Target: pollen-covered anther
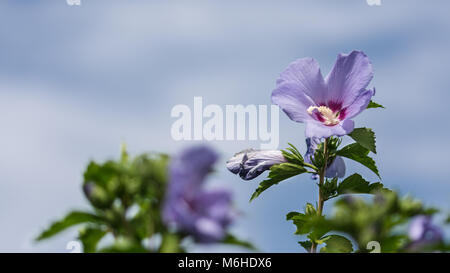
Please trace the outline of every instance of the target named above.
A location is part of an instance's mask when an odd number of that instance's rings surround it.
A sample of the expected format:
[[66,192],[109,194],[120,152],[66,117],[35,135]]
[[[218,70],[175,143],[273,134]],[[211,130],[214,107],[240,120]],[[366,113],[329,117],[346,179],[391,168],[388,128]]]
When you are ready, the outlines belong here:
[[323,120],[323,123],[330,126],[338,124],[340,121],[339,116],[339,112],[333,112],[329,107],[325,106],[310,106],[307,110],[307,112],[311,115],[313,115],[314,110],[317,110],[319,112],[320,116]]

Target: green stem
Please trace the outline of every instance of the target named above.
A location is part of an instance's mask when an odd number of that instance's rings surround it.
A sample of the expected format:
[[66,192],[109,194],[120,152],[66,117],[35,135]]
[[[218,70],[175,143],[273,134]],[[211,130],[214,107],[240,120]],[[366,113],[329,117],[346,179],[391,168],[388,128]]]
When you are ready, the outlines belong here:
[[[319,176],[319,195],[317,207],[317,212],[318,216],[322,215],[325,199],[323,195],[322,188],[323,183],[324,185],[326,171],[327,167],[328,157],[328,151],[327,147],[328,143],[328,138],[326,138],[324,142],[323,148],[324,160],[324,165],[320,171]],[[317,244],[314,242],[312,242],[311,251],[311,253],[315,253],[317,249]]]

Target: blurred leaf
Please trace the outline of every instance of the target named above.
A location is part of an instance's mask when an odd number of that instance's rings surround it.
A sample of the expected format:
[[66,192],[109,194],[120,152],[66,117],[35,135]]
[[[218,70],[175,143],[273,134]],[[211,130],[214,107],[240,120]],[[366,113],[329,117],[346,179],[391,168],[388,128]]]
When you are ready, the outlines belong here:
[[[142,240],[152,235],[156,228],[156,225],[160,225],[160,212],[158,211],[153,212],[148,202],[144,202],[139,206],[139,210],[133,217],[130,221],[130,226],[132,226],[136,237]],[[159,230],[163,228],[159,227],[156,229]]]
[[127,188],[129,196],[133,199],[138,200],[149,200],[152,204],[153,207],[158,207],[162,205],[162,201],[165,195],[165,192],[167,180],[167,166],[170,158],[165,154],[149,155],[145,154],[134,158],[130,167],[130,172],[132,175],[133,183],[133,187],[128,186]]
[[82,242],[83,246],[83,251],[86,253],[91,253],[96,252],[97,245],[100,240],[107,234],[107,231],[103,229],[88,227],[88,228],[81,230],[80,231],[79,236],[79,240]]
[[399,251],[404,246],[407,241],[408,236],[406,235],[393,235],[391,236],[386,236],[386,237],[380,245],[381,249],[381,252],[386,253],[395,253]]
[[344,147],[340,150],[336,152],[337,155],[345,157],[351,159],[360,163],[365,166],[371,170],[380,178],[382,178],[380,176],[374,160],[370,157],[368,156],[369,150],[363,147],[359,144],[358,143],[354,143]]
[[418,214],[427,215],[432,215],[438,212],[439,210],[435,208],[431,207],[424,207],[423,203],[419,200],[411,197],[410,195],[398,200],[398,210],[400,214],[406,217],[410,217]]
[[105,209],[110,208],[115,198],[112,194],[108,193],[104,188],[92,182],[85,182],[83,186],[83,191],[85,195],[85,196],[91,204],[93,206],[96,208],[101,209]]
[[159,251],[161,253],[176,253],[180,252],[179,243],[180,245],[180,239],[177,234],[169,233],[165,233],[163,236],[161,244]]
[[68,228],[78,224],[85,223],[103,223],[103,220],[99,217],[93,214],[84,212],[79,212],[75,211],[70,213],[63,219],[59,221],[53,223],[48,229],[44,231],[38,236],[36,240],[42,240],[51,237],[60,232]]
[[125,142],[124,141],[121,145],[121,154],[120,161],[123,165],[124,164],[128,163],[129,157],[127,150],[127,146]]
[[374,195],[373,199],[369,201],[365,198],[361,198],[350,195],[340,199],[334,203],[333,215],[326,220],[331,230],[344,233],[352,238],[356,243],[358,252],[369,252],[374,250],[367,245],[373,241],[377,243],[381,246],[381,252],[404,252],[408,242],[408,235],[406,231],[405,226],[412,218],[418,215],[422,215],[427,212],[431,211],[431,209],[423,206],[421,202],[415,199],[409,198],[399,198],[397,194],[393,191],[381,190]]
[[337,189],[337,193],[340,194],[347,194],[351,193],[358,194],[372,194],[384,189],[384,190],[388,190],[384,188],[382,183],[378,182],[374,183],[371,183],[363,179],[361,175],[355,173],[345,179],[338,185]]
[[109,191],[113,190],[112,186],[116,186],[111,184],[111,180],[116,177],[120,172],[118,165],[113,161],[108,161],[101,165],[93,161],[91,161],[88,166],[84,174],[84,182],[92,182],[101,187]]
[[380,104],[377,103],[373,101],[370,101],[366,109],[375,108],[386,108]]
[[253,250],[258,250],[249,242],[241,240],[230,234],[227,234],[225,238],[223,239],[221,243],[226,244],[238,246],[246,248]]
[[143,247],[140,243],[128,238],[122,237],[118,237],[120,238],[117,238],[112,246],[106,247],[99,250],[99,252],[106,253],[147,253],[148,251],[147,249]]
[[363,147],[371,151],[376,154],[376,140],[375,133],[369,128],[356,128],[348,135]]
[[320,252],[329,253],[349,253],[353,251],[352,242],[343,236],[337,235],[330,235],[326,237],[323,240],[326,245],[325,246],[321,248]]
[[284,163],[275,165],[270,168],[270,171],[267,179],[260,183],[258,188],[255,191],[251,197],[250,201],[256,198],[263,192],[272,186],[277,184],[282,181],[294,176],[304,173],[307,171],[304,167],[291,163]]

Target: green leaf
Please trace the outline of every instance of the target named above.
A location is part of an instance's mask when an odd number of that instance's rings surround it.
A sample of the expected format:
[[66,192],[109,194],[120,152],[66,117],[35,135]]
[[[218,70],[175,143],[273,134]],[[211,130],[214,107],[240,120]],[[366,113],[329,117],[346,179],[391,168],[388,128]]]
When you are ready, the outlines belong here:
[[107,231],[102,229],[89,227],[80,231],[79,238],[83,245],[83,251],[86,253],[92,253],[96,252],[97,245],[100,240],[107,234]]
[[348,135],[363,147],[371,151],[376,154],[376,142],[375,133],[369,128],[356,128],[349,134]]
[[385,110],[385,107],[380,104],[377,103],[371,100],[368,105],[366,109],[375,108],[384,108]]
[[269,173],[268,178],[260,183],[259,186],[252,195],[250,199],[250,202],[257,197],[263,192],[272,186],[277,184],[280,182],[289,178],[306,172],[307,170],[303,167],[299,165],[291,163],[284,163],[272,166]]
[[[293,223],[297,228],[295,234],[301,235],[310,233],[315,235],[309,238],[312,239],[316,239],[324,234],[329,231],[328,226],[323,225],[322,220],[324,219],[323,216],[318,216],[316,212],[316,214],[306,214],[295,212],[291,212],[287,214],[286,219],[293,221]],[[308,208],[305,208],[305,211],[308,211]]]
[[63,219],[59,221],[53,223],[48,229],[44,231],[38,236],[36,240],[39,241],[51,237],[68,228],[82,223],[103,223],[103,220],[99,217],[95,215],[90,213],[74,211],[70,213]]
[[371,183],[363,179],[361,175],[355,173],[355,174],[352,175],[343,180],[338,186],[337,191],[338,194],[346,194],[350,193],[363,194],[372,194],[377,192],[383,189],[386,190],[388,189],[383,188],[383,184],[379,182],[373,183]]
[[[291,212],[286,215],[286,219],[293,221],[293,223],[297,228],[295,234],[299,235],[303,235],[308,234],[307,236],[310,240],[310,242],[316,242],[317,244],[321,244],[324,242],[320,239],[331,230],[329,225],[324,217],[318,215],[315,209],[313,210],[312,204],[308,204],[305,208],[305,214],[297,212]],[[310,251],[311,245],[307,240],[303,242],[298,242],[308,251]]]
[[321,248],[320,252],[329,253],[349,253],[353,251],[352,242],[343,236],[337,235],[330,235],[322,239],[326,244],[325,246]]
[[253,250],[258,250],[249,242],[241,240],[230,234],[227,234],[225,238],[223,239],[221,243],[226,244],[228,244],[242,247],[247,248]]
[[368,168],[372,171],[380,178],[379,172],[376,165],[374,160],[370,157],[368,156],[369,150],[357,143],[353,143],[344,147],[340,150],[336,152],[336,155],[342,156],[351,159],[360,163]]
[[323,244],[325,240],[324,240],[323,236],[329,232],[330,232],[330,230],[329,226],[321,224],[319,223],[321,222],[315,222],[311,230],[312,230],[308,235],[307,237],[311,240],[310,241],[314,242],[318,245],[319,245]]
[[303,165],[304,161],[304,160],[301,154],[297,148],[293,145],[290,143],[288,143],[290,147],[289,146],[286,150],[288,151],[283,150],[281,151],[283,155],[286,159],[289,162],[294,164]]
[[299,241],[298,243],[308,252],[312,251],[311,250],[312,244],[312,242],[308,240],[306,241]]
[[337,196],[337,188],[338,178],[337,177],[330,179],[326,179],[323,185],[318,184],[322,192],[323,197],[325,201],[335,197]]
[[289,212],[286,216],[286,220],[288,220],[288,221],[293,219],[293,217],[294,217],[301,214],[302,213],[296,212]]
[[287,220],[292,220],[294,225],[296,225],[297,229],[295,233],[301,235],[309,233],[311,230],[311,226],[307,224],[311,218],[314,218],[310,215],[306,215],[302,213],[298,213],[295,215],[290,215],[290,217],[288,213]]

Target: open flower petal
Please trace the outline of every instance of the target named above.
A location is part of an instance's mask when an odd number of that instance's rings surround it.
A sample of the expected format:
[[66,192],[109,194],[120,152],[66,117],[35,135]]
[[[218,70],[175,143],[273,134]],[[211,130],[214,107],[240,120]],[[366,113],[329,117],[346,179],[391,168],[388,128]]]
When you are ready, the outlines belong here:
[[272,102],[280,107],[288,116],[292,120],[298,122],[304,122],[308,120],[313,118],[308,114],[307,109],[312,106],[316,105],[313,101],[304,91],[299,84],[289,82],[285,82],[278,86],[272,93]]
[[327,92],[327,88],[320,69],[319,65],[315,59],[311,58],[302,58],[292,63],[281,73],[279,78],[277,81],[277,85],[284,83],[294,83],[298,87],[297,89],[302,91],[308,95],[316,104],[322,104],[326,102]]
[[349,54],[340,54],[332,70],[325,79],[328,90],[328,96],[327,94],[328,103],[340,104],[344,108],[349,106],[369,84],[373,77],[373,68],[367,56],[362,51],[354,51]]
[[319,122],[315,121],[307,122],[306,125],[305,136],[308,138],[314,138],[312,137],[321,138],[327,138],[331,136],[343,136],[348,134],[352,132],[354,128],[354,121],[347,119],[336,125],[332,126],[326,126]]
[[287,69],[280,74],[276,88],[272,93],[272,103],[279,105],[292,121],[306,123],[305,133],[306,137],[327,138],[331,136],[341,136],[351,133],[354,128],[354,122],[350,119],[365,109],[376,90],[365,90],[373,77],[373,69],[368,57],[362,52],[354,51],[349,54],[340,54],[332,70],[324,81],[317,61],[311,58],[300,59],[290,64]]
[[363,92],[353,101],[351,105],[346,108],[343,109],[342,114],[343,115],[345,115],[345,118],[351,119],[360,113],[367,108],[368,105],[375,92],[374,90],[367,90]]

